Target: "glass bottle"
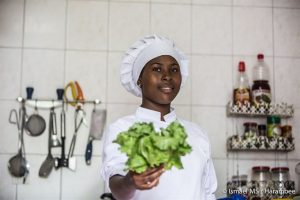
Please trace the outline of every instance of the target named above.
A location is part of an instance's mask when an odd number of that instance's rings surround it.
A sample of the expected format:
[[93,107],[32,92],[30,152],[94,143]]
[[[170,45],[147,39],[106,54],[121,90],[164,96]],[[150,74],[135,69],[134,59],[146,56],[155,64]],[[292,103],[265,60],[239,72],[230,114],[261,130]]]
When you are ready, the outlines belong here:
[[246,105],[250,105],[250,86],[248,77],[246,73],[246,68],[245,63],[244,61],[240,61],[238,67],[238,73],[236,81],[234,88],[233,94],[233,98],[234,104],[238,105],[239,106]]
[[254,67],[253,72],[253,78],[254,82],[252,86],[252,103],[257,107],[268,107],[271,102],[271,89],[269,83],[269,70],[267,65],[264,60],[264,55],[262,54],[258,54],[257,58],[258,60]]

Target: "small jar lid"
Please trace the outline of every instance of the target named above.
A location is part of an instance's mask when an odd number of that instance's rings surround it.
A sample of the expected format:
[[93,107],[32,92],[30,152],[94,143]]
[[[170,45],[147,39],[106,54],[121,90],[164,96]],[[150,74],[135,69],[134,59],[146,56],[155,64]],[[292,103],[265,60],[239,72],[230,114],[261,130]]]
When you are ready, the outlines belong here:
[[257,123],[255,122],[246,122],[242,125],[247,126],[257,126]]
[[267,119],[267,123],[270,124],[279,124],[281,122],[281,118],[278,116],[268,116]]
[[289,168],[287,167],[275,167],[270,170],[273,172],[289,172]]
[[252,171],[259,172],[266,172],[270,171],[270,167],[268,166],[254,166],[253,168],[252,166]]

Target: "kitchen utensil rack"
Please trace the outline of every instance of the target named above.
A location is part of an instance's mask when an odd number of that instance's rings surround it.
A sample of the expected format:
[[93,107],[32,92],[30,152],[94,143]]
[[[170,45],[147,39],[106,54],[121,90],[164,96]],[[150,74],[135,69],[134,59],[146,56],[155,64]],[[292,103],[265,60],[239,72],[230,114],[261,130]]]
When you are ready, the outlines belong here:
[[97,105],[102,103],[99,99],[91,100],[80,100],[76,101],[72,100],[73,101],[67,100],[48,99],[26,99],[22,97],[18,97],[16,100],[21,103],[25,103],[26,106],[32,107],[36,107],[40,109],[46,109],[62,107],[63,103],[66,104],[73,103],[92,104]]

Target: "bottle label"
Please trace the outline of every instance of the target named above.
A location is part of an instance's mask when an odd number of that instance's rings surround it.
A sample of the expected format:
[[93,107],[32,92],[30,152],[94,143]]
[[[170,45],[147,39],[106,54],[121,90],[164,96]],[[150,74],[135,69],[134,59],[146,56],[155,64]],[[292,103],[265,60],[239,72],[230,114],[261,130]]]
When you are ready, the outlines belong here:
[[268,132],[267,133],[268,137],[276,137],[281,136],[281,132],[280,125],[276,124],[269,124],[267,128],[268,128]]
[[271,102],[271,95],[270,90],[262,89],[258,89],[256,90],[252,90],[252,96],[253,104],[258,107],[263,106],[268,106]]
[[234,95],[234,104],[239,105],[249,105],[250,103],[250,88],[236,88],[233,93]]

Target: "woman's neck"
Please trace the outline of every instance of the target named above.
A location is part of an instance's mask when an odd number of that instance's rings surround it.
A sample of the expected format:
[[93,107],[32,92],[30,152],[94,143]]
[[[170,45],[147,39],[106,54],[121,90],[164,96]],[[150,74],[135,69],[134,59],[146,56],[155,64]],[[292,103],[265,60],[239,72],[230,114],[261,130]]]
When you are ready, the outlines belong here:
[[164,118],[165,115],[169,113],[170,113],[170,104],[157,104],[147,101],[143,101],[141,105],[141,107],[156,111],[161,113],[161,121],[165,121]]

